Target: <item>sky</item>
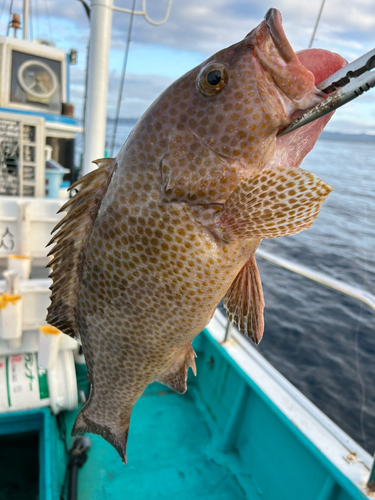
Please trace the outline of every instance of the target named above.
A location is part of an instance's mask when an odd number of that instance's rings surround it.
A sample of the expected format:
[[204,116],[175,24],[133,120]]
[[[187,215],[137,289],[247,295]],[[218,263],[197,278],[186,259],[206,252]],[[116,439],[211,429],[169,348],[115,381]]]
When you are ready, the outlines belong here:
[[[273,0],[270,4],[253,0],[173,0],[169,19],[162,26],[152,26],[141,16],[134,16],[132,35],[120,118],[138,118],[164,89],[176,79],[217,51],[240,40],[262,20],[269,7],[276,7],[282,13],[284,30],[295,51],[307,48],[321,4],[321,0]],[[30,0],[31,10],[30,34],[36,37],[51,40],[60,48],[67,50],[74,48],[78,50],[78,64],[71,67],[71,101],[75,106],[77,118],[82,117],[87,46],[90,24],[79,0]],[[375,47],[375,2],[371,0],[326,0],[313,47],[337,51],[350,62]],[[375,134],[375,88],[339,110],[325,129],[334,132]],[[109,66],[108,117],[114,118],[130,15],[116,12],[113,16]],[[147,0],[147,10],[150,17],[156,20],[164,18],[167,0]],[[11,0],[0,0],[0,34],[5,34]],[[114,0],[115,6],[131,8],[132,0]],[[13,11],[22,14],[22,0],[13,0]],[[141,0],[136,0],[136,10],[141,10]]]

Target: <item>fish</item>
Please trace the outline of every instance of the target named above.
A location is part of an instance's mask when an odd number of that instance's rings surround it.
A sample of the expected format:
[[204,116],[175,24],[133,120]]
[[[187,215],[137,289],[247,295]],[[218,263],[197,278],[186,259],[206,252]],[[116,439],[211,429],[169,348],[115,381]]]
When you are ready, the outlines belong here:
[[262,22],[239,42],[218,52],[177,80],[161,94],[140,119],[116,157],[96,160],[97,168],[70,186],[76,193],[60,210],[67,213],[54,229],[51,266],[52,293],[46,321],[82,344],[91,388],[89,397],[76,418],[71,435],[89,432],[100,435],[114,447],[124,462],[132,409],[148,385],[157,381],[180,393],[185,393],[189,367],[196,375],[195,354],[191,343],[210,321],[218,304],[223,298],[228,317],[242,333],[257,343],[262,339],[264,302],[261,282],[254,254],[262,239],[294,234],[311,226],[332,188],[314,174],[298,167],[303,158],[312,148],[329,117],[325,117],[279,139],[278,133],[301,114],[327,97],[316,86],[318,82],[347,64],[341,56],[319,48],[295,54],[285,35],[279,10],[270,9]]

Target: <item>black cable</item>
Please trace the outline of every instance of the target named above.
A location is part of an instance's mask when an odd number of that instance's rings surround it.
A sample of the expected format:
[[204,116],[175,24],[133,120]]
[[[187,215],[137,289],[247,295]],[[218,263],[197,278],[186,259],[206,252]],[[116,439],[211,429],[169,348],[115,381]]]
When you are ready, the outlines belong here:
[[[90,36],[89,36],[87,48],[86,59],[85,77],[84,96],[83,105],[82,126],[83,130],[82,134],[83,150],[82,163],[81,161],[80,169],[82,168],[85,152],[84,153],[85,135],[86,114],[87,96],[88,72],[89,57],[90,45]],[[79,0],[82,4],[85,10],[88,19],[90,24],[91,19],[90,14],[91,16],[91,10],[87,3],[83,0]],[[72,197],[72,190],[71,192],[70,191]]]
[[[56,417],[56,420],[59,433],[59,436],[63,443],[66,456],[68,456],[69,452],[67,444],[67,432],[65,419],[63,413],[59,413]],[[67,481],[68,475],[68,460],[67,463],[63,481],[60,492],[60,500],[64,500],[66,499],[65,494],[65,489]]]
[[121,105],[122,96],[125,78],[127,62],[131,36],[133,22],[135,6],[136,0],[133,0],[131,17],[130,18],[128,33],[126,47],[123,64],[121,81],[118,99],[116,115],[112,140],[111,153],[111,157],[113,157],[113,154],[116,136],[119,116]]
[[90,21],[91,10],[90,6],[83,0],[77,0],[81,2],[85,10],[87,16]]

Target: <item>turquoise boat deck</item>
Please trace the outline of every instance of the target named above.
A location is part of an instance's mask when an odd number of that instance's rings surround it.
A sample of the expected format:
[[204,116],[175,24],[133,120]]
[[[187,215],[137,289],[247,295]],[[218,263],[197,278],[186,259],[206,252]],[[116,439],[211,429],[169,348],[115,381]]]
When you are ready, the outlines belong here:
[[[345,500],[366,498],[271,401],[209,334],[203,333],[196,340],[198,377],[189,376],[187,394],[180,395],[159,384],[151,385],[137,403],[132,416],[128,447],[128,465],[124,465],[115,450],[100,437],[89,435],[92,442],[87,461],[78,472],[78,500],[138,500],[143,499],[214,500]],[[46,408],[18,414],[20,420],[26,415],[34,415],[34,420],[39,419],[40,444],[40,500],[58,500],[67,461],[55,418]],[[17,414],[0,415],[0,434],[16,432]],[[64,418],[69,435],[77,412],[64,412]]]
[[[161,498],[186,500],[242,498],[248,498],[235,474],[230,468],[209,452],[212,436],[209,425],[195,403],[193,395],[185,397],[176,394],[155,383],[140,400],[132,418],[132,430],[128,448],[128,465],[122,464],[117,454],[104,440],[93,437],[88,461],[79,473],[78,499],[117,499],[121,491],[121,498],[132,499],[149,499],[156,500]],[[70,414],[68,428],[73,423]],[[261,498],[252,494],[251,498]]]

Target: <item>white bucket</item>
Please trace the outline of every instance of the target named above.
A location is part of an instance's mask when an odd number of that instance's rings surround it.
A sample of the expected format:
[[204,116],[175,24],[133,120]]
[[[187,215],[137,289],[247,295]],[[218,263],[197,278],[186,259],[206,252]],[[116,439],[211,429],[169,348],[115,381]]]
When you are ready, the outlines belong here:
[[62,410],[70,410],[75,408],[78,403],[77,385],[73,354],[71,350],[63,350],[58,353],[56,364],[52,369],[48,370],[38,367],[38,353],[24,353],[0,357],[0,412],[10,412],[46,406],[50,406],[55,415]]

